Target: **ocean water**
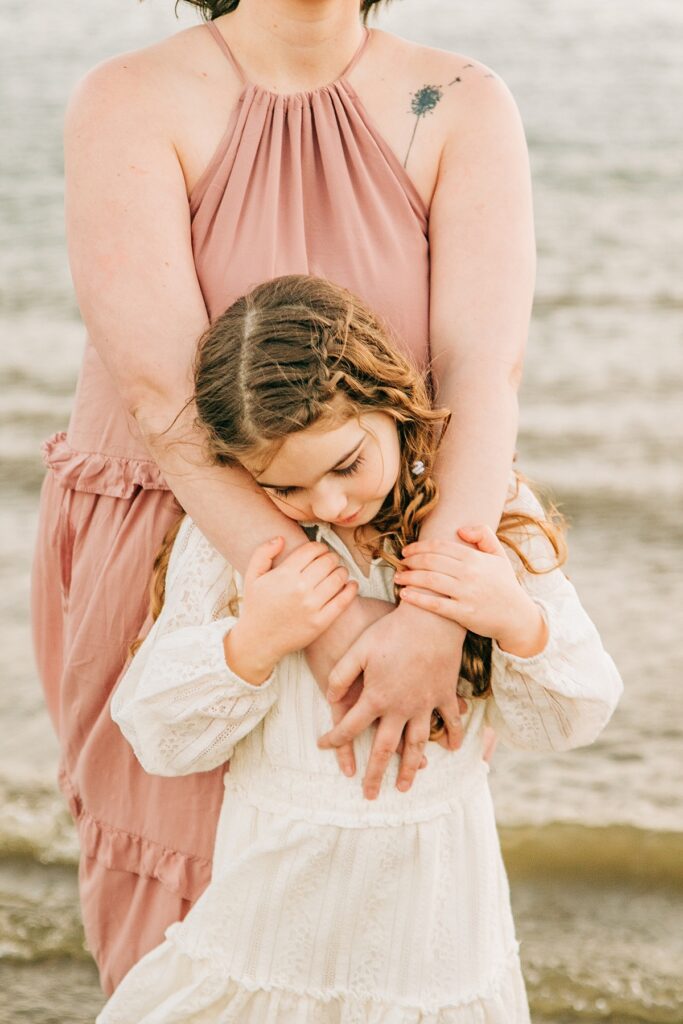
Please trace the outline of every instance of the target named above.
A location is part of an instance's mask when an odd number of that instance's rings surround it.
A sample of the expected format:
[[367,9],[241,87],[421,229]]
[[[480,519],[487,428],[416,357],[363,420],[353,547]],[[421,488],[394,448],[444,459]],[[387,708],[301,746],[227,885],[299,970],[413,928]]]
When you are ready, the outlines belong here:
[[[521,405],[519,456],[524,471],[550,489],[571,521],[569,572],[624,676],[626,693],[607,731],[592,748],[554,757],[497,753],[492,777],[533,1015],[540,1024],[683,1022],[683,716],[681,712],[683,573],[683,210],[681,129],[683,8],[678,0],[623,0],[619,5],[588,0],[493,0],[456,4],[448,0],[396,0],[378,23],[400,34],[480,58],[502,75],[516,96],[528,134],[534,182],[539,271]],[[67,94],[85,70],[108,55],[144,44],[197,20],[189,7],[175,20],[172,0],[73,0],[67,5],[0,4],[0,138],[0,307],[2,403],[0,407],[0,724],[0,1023],[69,1024],[91,1021],[102,1001],[92,963],[84,949],[77,904],[75,835],[55,785],[57,751],[32,662],[28,623],[28,575],[42,472],[39,442],[67,421],[83,340],[63,246],[61,120]]]

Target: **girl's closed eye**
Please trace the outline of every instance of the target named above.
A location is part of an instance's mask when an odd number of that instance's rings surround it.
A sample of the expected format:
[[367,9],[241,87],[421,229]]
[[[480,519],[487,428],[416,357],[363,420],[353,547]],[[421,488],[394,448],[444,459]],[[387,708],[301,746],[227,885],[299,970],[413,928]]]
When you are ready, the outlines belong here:
[[342,469],[334,470],[335,473],[342,476],[350,476],[359,470],[360,466],[365,462],[364,457],[361,453],[349,466]]

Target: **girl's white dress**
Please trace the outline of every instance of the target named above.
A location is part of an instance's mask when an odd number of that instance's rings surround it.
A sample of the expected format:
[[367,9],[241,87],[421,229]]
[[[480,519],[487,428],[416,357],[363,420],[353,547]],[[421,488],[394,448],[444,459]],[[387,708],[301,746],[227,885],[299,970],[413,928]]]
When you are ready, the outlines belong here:
[[[219,612],[234,572],[188,517],[180,529],[170,560],[165,608],[119,684],[111,712],[148,772],[171,776],[210,769],[230,760],[216,843],[212,882],[183,922],[168,927],[165,940],[131,970],[97,1019],[98,1024],[432,1024],[521,1024],[530,1020],[482,749],[482,729],[488,721],[502,741],[517,748],[557,751],[592,742],[607,722],[623,689],[619,675],[569,581],[559,569],[538,577],[528,574],[511,554],[522,582],[546,615],[550,637],[544,653],[525,660],[493,649],[492,698],[469,700],[464,744],[456,753],[429,742],[428,762],[407,794],[395,790],[397,756],[386,775],[379,798],[370,803],[362,797],[361,783],[372,740],[372,729],[356,740],[357,775],[349,780],[340,773],[333,753],[319,750],[315,740],[331,726],[330,710],[300,654],[285,657],[266,684],[254,688],[233,674],[224,661],[223,638],[236,620]],[[341,555],[364,596],[393,600],[392,569],[376,560],[366,580],[340,539],[327,526],[318,526],[318,536]],[[549,564],[549,544],[538,535],[521,541],[532,562]],[[522,486],[513,506],[541,512],[532,493]]]

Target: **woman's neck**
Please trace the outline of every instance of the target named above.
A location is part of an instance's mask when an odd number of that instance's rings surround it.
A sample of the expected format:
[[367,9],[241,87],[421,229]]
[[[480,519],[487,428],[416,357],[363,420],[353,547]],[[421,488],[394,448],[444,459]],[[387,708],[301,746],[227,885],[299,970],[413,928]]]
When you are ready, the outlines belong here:
[[359,0],[242,0],[235,11],[219,19],[242,63],[254,80],[278,91],[284,92],[314,89],[335,79],[350,60],[360,43],[362,34],[359,15]]

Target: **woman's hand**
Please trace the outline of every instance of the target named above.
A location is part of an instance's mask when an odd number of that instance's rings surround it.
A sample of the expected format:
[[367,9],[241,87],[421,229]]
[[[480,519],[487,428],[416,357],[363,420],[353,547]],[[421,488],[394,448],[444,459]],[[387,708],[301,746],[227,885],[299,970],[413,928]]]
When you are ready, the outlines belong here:
[[[327,696],[331,671],[339,660],[370,625],[395,610],[395,603],[374,598],[358,597],[332,624],[327,631],[307,647],[305,654],[309,666],[323,695]],[[358,676],[341,699],[331,705],[333,723],[337,725],[360,697],[363,687],[362,677]],[[353,743],[349,742],[335,748],[338,763],[341,770],[346,776],[353,776],[356,770]]]
[[454,541],[435,540],[417,541],[403,550],[405,569],[396,573],[395,580],[402,588],[400,594],[401,600],[458,623],[466,629],[483,636],[495,639],[501,648],[522,657],[529,657],[543,649],[547,640],[547,627],[539,608],[521,586],[503,546],[488,525],[458,529],[458,536],[470,546]]
[[460,716],[467,706],[456,695],[464,631],[458,625],[406,604],[399,607],[367,629],[350,648],[331,673],[327,696],[332,704],[345,700],[349,690],[362,673],[364,686],[357,702],[334,728],[318,740],[321,748],[338,748],[352,743],[354,738],[375,721],[379,720],[363,784],[364,794],[369,800],[377,797],[386,767],[403,742],[397,789],[408,791],[423,760],[424,751],[429,735],[432,710],[438,708],[445,722],[450,750],[461,744],[463,731]]
[[[244,579],[244,592],[239,621],[226,637],[225,644],[226,659],[231,668],[249,682],[260,683],[268,677],[279,660],[289,653],[303,649],[326,630],[353,600],[357,592],[357,582],[349,579],[348,570],[341,564],[339,556],[322,542],[308,542],[299,547],[274,568],[272,564],[283,548],[285,538],[277,537],[257,547],[249,561]],[[251,679],[239,670],[245,667]]]

